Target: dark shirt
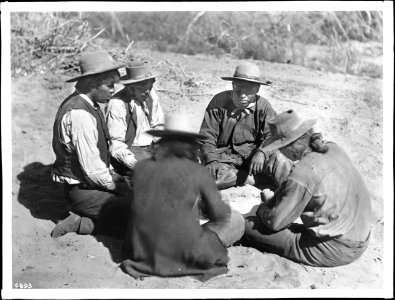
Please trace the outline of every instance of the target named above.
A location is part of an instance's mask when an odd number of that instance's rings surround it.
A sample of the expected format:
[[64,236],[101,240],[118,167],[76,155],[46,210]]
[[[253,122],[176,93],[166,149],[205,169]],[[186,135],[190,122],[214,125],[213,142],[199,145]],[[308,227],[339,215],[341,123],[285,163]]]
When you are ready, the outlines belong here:
[[257,94],[257,100],[253,106],[249,109],[249,113],[240,112],[232,113],[237,108],[232,99],[232,91],[224,91],[214,96],[206,109],[200,132],[208,138],[203,143],[203,150],[206,163],[214,161],[221,161],[221,154],[229,149],[238,154],[243,160],[248,158],[254,150],[261,147],[263,142],[270,136],[270,130],[266,121],[276,114],[268,101]]
[[134,197],[131,207],[130,220],[123,250],[125,260],[122,265],[124,269],[130,276],[137,277],[142,274],[165,276],[200,275],[203,281],[212,276],[227,272],[226,265],[228,261],[227,251],[215,233],[200,226],[200,208],[207,218],[214,222],[224,222],[230,215],[230,207],[222,201],[221,197],[211,176],[206,168],[186,158],[165,157],[157,160],[153,158],[140,161],[136,164],[134,179]]
[[300,217],[305,227],[314,235],[318,237],[340,237],[355,241],[365,241],[369,234],[371,223],[370,217],[371,207],[369,193],[361,176],[345,152],[335,143],[327,142],[329,149],[325,154],[309,151],[294,165],[287,179],[276,193],[268,205],[263,204],[262,219],[266,226],[277,231],[286,227]]

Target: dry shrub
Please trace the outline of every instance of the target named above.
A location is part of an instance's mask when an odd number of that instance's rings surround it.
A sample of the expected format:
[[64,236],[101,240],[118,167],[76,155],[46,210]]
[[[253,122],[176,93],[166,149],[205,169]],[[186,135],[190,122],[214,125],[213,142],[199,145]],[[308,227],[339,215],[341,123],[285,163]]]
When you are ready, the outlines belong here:
[[[110,39],[123,49],[110,51],[119,61],[130,60],[134,56],[124,49],[131,45],[148,42],[154,45],[159,51],[192,54],[202,53],[220,56],[227,55],[243,59],[254,59],[282,63],[290,63],[337,72],[367,75],[374,73],[374,77],[381,76],[371,66],[367,67],[361,63],[360,53],[353,46],[353,41],[382,43],[382,12],[357,11],[339,12],[213,12],[169,12],[144,12],[22,13],[11,13],[11,53],[13,74],[77,69],[77,59],[80,52],[100,48],[103,42]],[[322,52],[311,61],[306,50],[312,45],[321,46]]]
[[102,13],[89,13],[88,19],[94,24],[111,24],[111,30],[114,40],[126,36],[135,41],[151,41],[159,51],[169,51],[190,54],[205,53],[219,56],[228,55],[244,59],[255,59],[283,63],[292,63],[307,66],[313,65],[306,56],[306,47],[310,45],[324,46],[325,52],[321,58],[317,57],[321,69],[354,74],[360,70],[359,53],[353,49],[351,41],[367,42],[371,40],[382,44],[382,12],[355,11],[347,12],[265,12],[261,11],[253,12],[202,12],[130,12],[106,14]]
[[18,12],[11,14],[11,67],[13,75],[32,73],[39,72],[41,73],[73,70],[78,69],[78,54],[84,51],[96,49],[100,48],[102,40],[98,38],[103,29],[98,29],[92,30],[88,21],[79,17],[78,13],[36,13]]

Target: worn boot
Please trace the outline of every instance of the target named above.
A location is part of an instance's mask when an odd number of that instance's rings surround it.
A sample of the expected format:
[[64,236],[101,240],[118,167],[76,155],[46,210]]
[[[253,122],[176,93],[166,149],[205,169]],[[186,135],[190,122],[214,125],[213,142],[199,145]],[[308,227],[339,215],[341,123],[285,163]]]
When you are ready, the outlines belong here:
[[77,232],[80,226],[80,225],[82,218],[74,213],[70,213],[70,215],[65,219],[58,223],[54,228],[51,233],[51,238],[56,238],[64,235],[69,232]]
[[215,182],[219,190],[221,190],[229,188],[235,186],[237,182],[237,170],[233,169],[231,169],[221,174],[221,175]]
[[91,218],[83,217],[81,219],[80,225],[77,231],[78,234],[83,235],[87,235],[92,234],[95,228],[95,226]]
[[230,169],[222,174],[216,181],[216,184],[219,190],[221,190],[229,188],[235,186],[242,186],[247,184],[251,185],[255,185],[255,180],[253,175],[249,175],[248,172],[242,169],[240,170],[234,169]]

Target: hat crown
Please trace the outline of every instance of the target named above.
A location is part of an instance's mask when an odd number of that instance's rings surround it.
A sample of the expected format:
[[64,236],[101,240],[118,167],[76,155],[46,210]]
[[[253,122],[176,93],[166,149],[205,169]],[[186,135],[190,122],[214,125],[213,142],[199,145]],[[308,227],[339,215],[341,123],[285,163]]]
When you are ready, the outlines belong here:
[[148,78],[152,78],[153,75],[151,65],[146,61],[134,61],[125,67],[126,71],[126,75],[124,79],[127,80],[140,80],[145,78],[150,79]]
[[105,51],[97,51],[95,52],[87,52],[82,54],[79,60],[79,64],[81,73],[81,75],[90,74],[96,74],[108,71],[110,69],[114,68],[119,67],[117,63],[113,60],[110,54]]
[[234,75],[235,78],[240,78],[240,79],[244,78],[247,79],[260,80],[260,71],[258,66],[252,63],[248,62],[244,62],[236,67],[236,69]]
[[294,134],[299,128],[303,124],[303,120],[292,110],[288,110],[268,120],[270,130],[273,137],[286,138],[292,138]]
[[167,114],[165,118],[165,129],[171,131],[183,132],[188,133],[197,133],[197,131],[191,126],[190,119],[191,118],[186,115],[182,114]]

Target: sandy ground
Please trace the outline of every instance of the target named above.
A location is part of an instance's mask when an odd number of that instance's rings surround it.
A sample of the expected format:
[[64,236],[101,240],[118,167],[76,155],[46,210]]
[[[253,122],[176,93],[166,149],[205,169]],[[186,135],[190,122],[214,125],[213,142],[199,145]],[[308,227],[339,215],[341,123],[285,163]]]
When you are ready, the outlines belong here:
[[[230,264],[228,274],[214,278],[204,283],[189,277],[177,278],[163,278],[153,277],[142,280],[135,280],[119,270],[121,241],[107,236],[81,236],[73,233],[57,239],[51,239],[50,234],[56,220],[64,218],[68,208],[61,188],[51,182],[50,172],[54,157],[51,146],[52,130],[55,113],[59,105],[72,89],[74,85],[63,82],[70,77],[54,75],[29,76],[12,80],[12,196],[4,201],[12,201],[12,283],[31,283],[33,288],[52,289],[96,288],[133,289],[381,289],[383,285],[383,229],[384,225],[383,164],[383,113],[382,80],[315,71],[298,66],[257,62],[261,66],[262,72],[273,83],[273,87],[262,87],[260,93],[268,98],[278,113],[293,107],[301,116],[316,117],[325,138],[341,145],[350,156],[363,176],[370,190],[373,210],[371,220],[372,237],[369,247],[360,259],[350,265],[332,268],[315,268],[301,265],[275,255],[240,246],[229,247]],[[230,86],[219,77],[231,75],[239,61],[228,58],[217,58],[200,55],[192,56],[149,52],[156,70],[160,73],[156,85],[165,113],[180,112],[190,115],[195,127],[199,128],[204,111],[212,95]],[[233,202],[248,201],[252,203],[259,201],[259,190],[251,186],[246,186],[222,191],[223,196]]]

